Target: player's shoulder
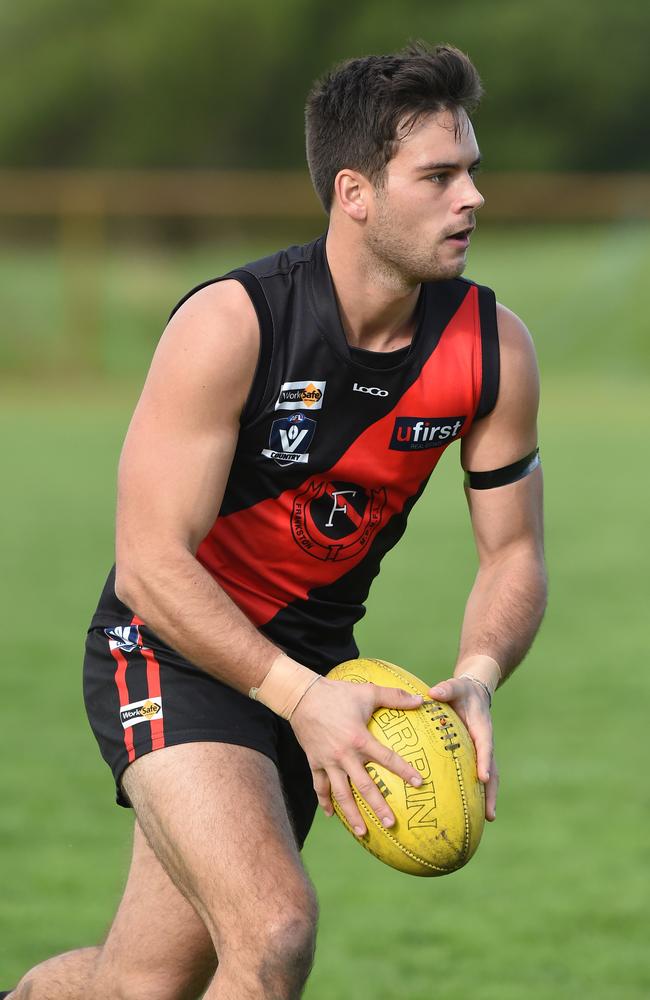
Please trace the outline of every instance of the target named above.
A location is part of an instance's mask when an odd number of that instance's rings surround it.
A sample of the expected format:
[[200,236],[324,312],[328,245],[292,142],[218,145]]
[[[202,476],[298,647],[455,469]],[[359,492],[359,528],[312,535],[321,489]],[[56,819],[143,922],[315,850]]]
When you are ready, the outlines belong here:
[[501,303],[496,302],[496,313],[502,372],[511,372],[513,376],[527,374],[529,378],[538,379],[538,368],[536,352],[532,336],[527,326],[520,316],[512,310]]
[[242,265],[219,277],[209,279],[195,286],[185,293],[172,310],[169,318],[170,322],[176,318],[183,323],[215,320],[230,323],[234,320],[240,325],[246,324],[252,329],[258,326],[258,321],[262,322],[267,311],[269,296],[264,287],[267,280],[292,274],[302,265],[310,265],[316,261],[323,236],[307,244],[290,246]]
[[197,386],[209,387],[217,391],[225,386],[231,392],[240,385],[247,387],[252,380],[260,349],[260,328],[255,308],[245,289],[237,281],[228,279],[204,284],[187,296],[172,314],[159,341],[152,362],[149,378],[186,388],[188,393],[194,392]]
[[539,370],[532,338],[525,323],[515,312],[500,303],[495,303],[498,333],[499,357],[498,391],[494,405],[483,419],[476,420],[462,445],[462,463],[464,468],[478,471],[501,468],[519,460],[536,446],[537,438],[536,422],[540,392]]
[[224,377],[221,371],[227,369],[235,378],[239,372],[244,380],[248,380],[259,357],[260,343],[260,324],[256,308],[245,287],[237,280],[226,278],[199,286],[181,302],[171,315],[163,333],[157,353],[163,352],[173,363],[202,369],[208,378],[211,371],[220,378]]
[[487,319],[487,327],[494,331],[496,322],[496,336],[494,340],[495,349],[499,357],[497,367],[502,375],[511,376],[516,372],[527,373],[534,378],[538,378],[538,368],[537,357],[533,338],[526,324],[519,315],[498,300],[493,289],[465,276],[457,276],[446,283],[455,287],[463,294],[471,287],[478,289],[479,300],[482,304],[481,321],[482,327],[484,320],[483,306]]
[[496,301],[496,313],[500,340],[509,344],[515,344],[522,343],[533,347],[533,339],[529,330],[526,324],[520,316],[501,302]]
[[238,274],[242,271],[251,274],[259,280],[269,279],[277,276],[282,277],[300,270],[301,266],[307,266],[318,263],[323,257],[324,235],[304,244],[297,244],[286,247],[248,263],[233,273]]
[[169,319],[169,325],[180,326],[202,324],[231,324],[234,319],[240,325],[254,328],[256,321],[256,312],[251,298],[243,284],[233,277],[227,276],[206,282],[196,287],[186,294],[173,309]]

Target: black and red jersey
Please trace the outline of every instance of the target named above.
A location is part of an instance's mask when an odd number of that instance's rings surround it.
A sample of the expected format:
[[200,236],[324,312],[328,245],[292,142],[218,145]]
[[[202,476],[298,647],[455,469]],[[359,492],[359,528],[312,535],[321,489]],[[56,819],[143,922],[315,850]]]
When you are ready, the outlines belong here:
[[[325,251],[324,236],[309,244],[290,248],[223,276],[241,281],[251,298],[260,322],[261,346],[256,375],[242,418],[238,443],[219,515],[197,551],[198,560],[253,622],[280,647],[315,669],[327,670],[333,663],[358,655],[352,633],[382,559],[404,533],[409,513],[446,447],[466,434],[475,420],[489,413],[497,399],[499,366],[495,300],[492,291],[461,278],[422,285],[417,309],[416,330],[410,347],[391,353],[378,353],[350,348],[344,335]],[[92,624],[100,627],[131,622],[134,615],[115,597],[113,572],[109,577]]]

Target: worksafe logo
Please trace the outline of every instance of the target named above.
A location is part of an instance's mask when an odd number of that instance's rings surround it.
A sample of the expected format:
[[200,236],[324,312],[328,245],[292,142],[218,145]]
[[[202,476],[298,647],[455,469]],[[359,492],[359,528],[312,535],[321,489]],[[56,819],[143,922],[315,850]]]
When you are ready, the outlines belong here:
[[455,417],[396,417],[389,448],[393,450],[408,451],[415,451],[445,446],[458,437],[465,421],[465,415]]
[[293,537],[297,544],[312,556],[321,560],[341,561],[358,555],[371,541],[381,525],[382,512],[386,502],[386,491],[383,487],[367,491],[359,485],[348,482],[329,482],[313,479],[294,499],[291,522]]
[[120,717],[123,728],[126,729],[143,722],[150,722],[163,717],[162,698],[156,699],[148,699],[121,706],[120,711]]
[[315,410],[321,408],[326,385],[326,381],[310,380],[302,380],[283,383],[275,406],[275,410],[282,409],[292,410],[307,409]]
[[316,421],[300,413],[274,420],[270,432],[269,447],[262,450],[262,455],[275,461],[278,465],[286,467],[296,463],[307,463],[309,459],[309,448],[314,436],[317,425]]

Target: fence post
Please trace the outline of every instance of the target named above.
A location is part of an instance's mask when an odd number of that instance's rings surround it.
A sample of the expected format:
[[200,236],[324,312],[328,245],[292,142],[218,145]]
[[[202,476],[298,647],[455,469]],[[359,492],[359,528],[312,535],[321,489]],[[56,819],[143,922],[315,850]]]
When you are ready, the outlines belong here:
[[66,184],[62,194],[60,221],[60,237],[65,334],[65,341],[68,347],[70,369],[78,373],[100,374],[103,368],[102,336],[103,332],[103,296],[105,273],[106,222],[104,198],[100,185],[91,178],[71,178]]

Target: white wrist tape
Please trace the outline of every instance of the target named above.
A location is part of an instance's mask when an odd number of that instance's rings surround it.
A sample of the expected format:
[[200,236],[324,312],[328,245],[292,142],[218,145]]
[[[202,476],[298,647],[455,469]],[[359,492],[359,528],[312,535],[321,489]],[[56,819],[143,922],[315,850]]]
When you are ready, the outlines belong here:
[[484,654],[475,654],[465,658],[459,662],[454,672],[455,676],[469,675],[471,679],[479,681],[486,686],[491,698],[502,678],[501,669],[497,661],[491,657]]
[[298,663],[282,652],[273,662],[270,669],[259,687],[250,688],[249,695],[251,699],[259,701],[286,720],[290,720],[297,706],[309,689],[320,679],[321,675]]

